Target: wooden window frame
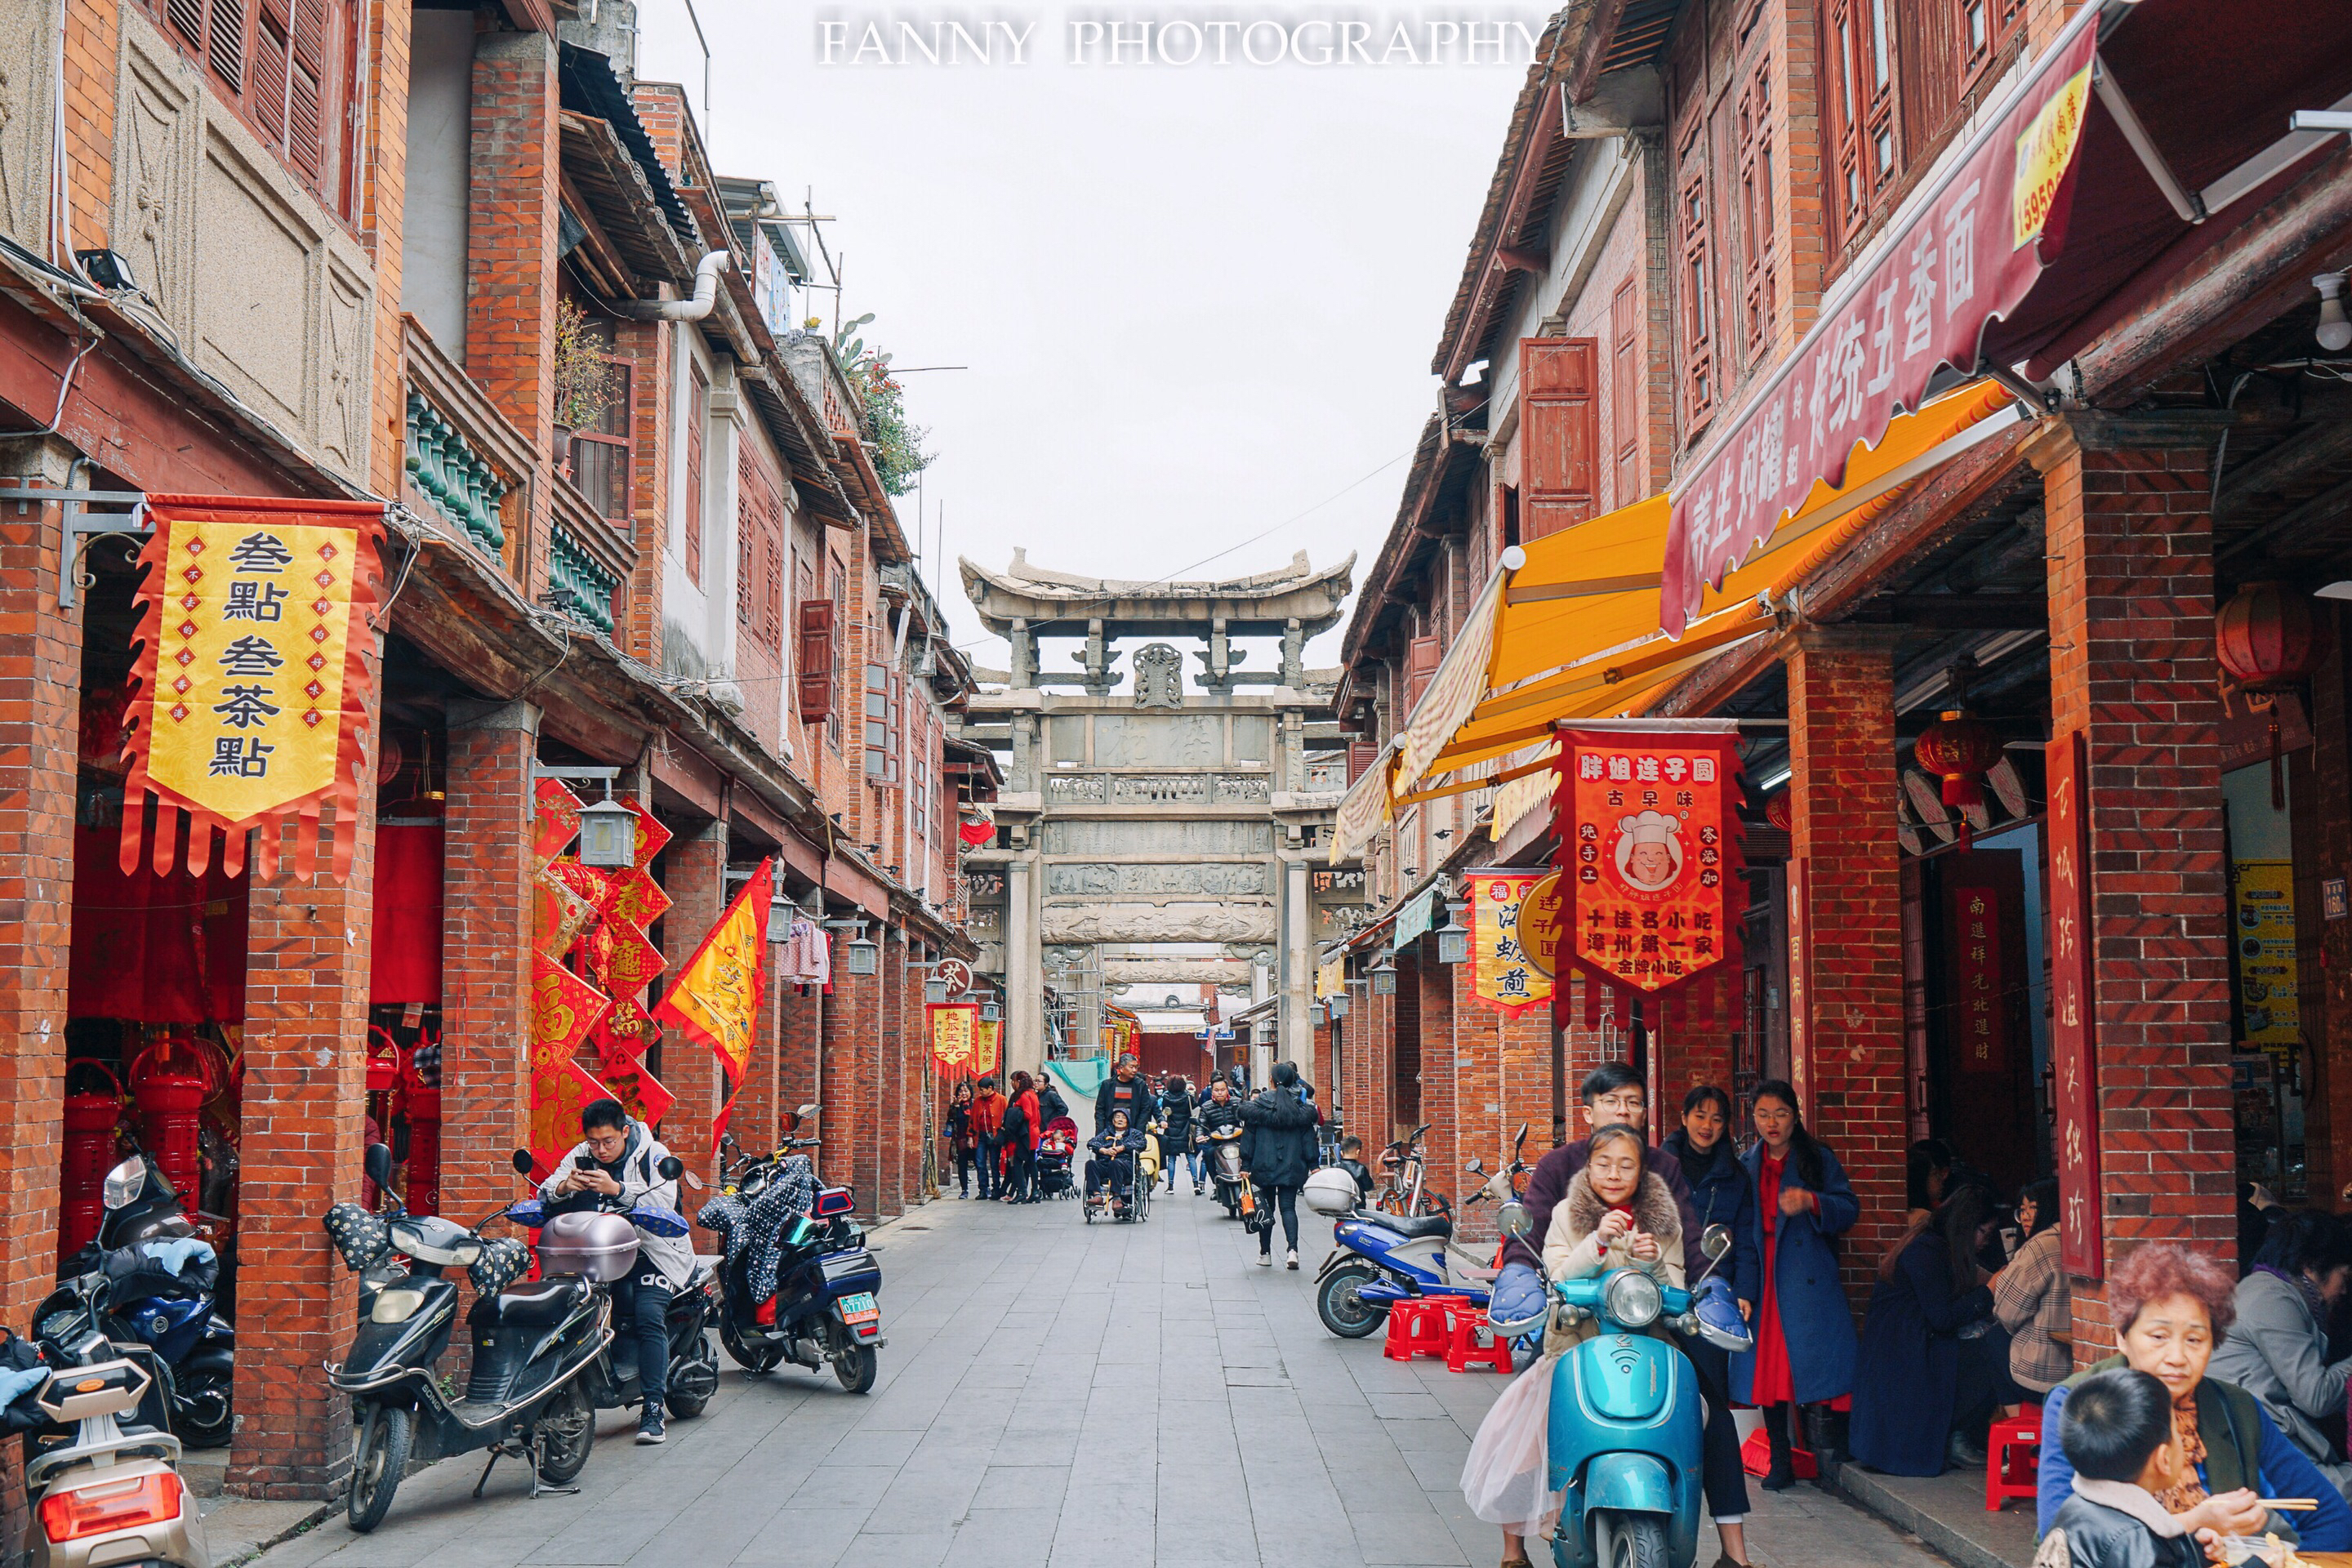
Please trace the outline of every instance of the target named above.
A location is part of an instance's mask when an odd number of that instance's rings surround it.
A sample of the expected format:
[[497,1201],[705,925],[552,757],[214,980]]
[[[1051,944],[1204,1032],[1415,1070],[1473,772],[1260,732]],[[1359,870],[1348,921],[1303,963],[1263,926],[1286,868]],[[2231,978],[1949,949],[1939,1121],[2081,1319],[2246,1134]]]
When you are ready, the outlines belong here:
[[834,605],[834,634],[830,644],[831,666],[829,672],[830,689],[835,697],[826,717],[826,736],[829,748],[838,756],[844,747],[844,719],[843,681],[847,621],[847,581],[845,569],[838,556],[829,556],[828,595]]
[[360,144],[358,0],[144,0],[159,28],[184,56],[200,67],[213,89],[269,149],[289,174],[349,228],[358,216]]
[[1679,269],[1677,277],[1682,348],[1681,383],[1686,433],[1694,433],[1714,411],[1722,391],[1716,353],[1718,312],[1713,296],[1711,194],[1707,176],[1706,121],[1703,112],[1696,114],[1683,135],[1677,163],[1675,222]]
[[1741,257],[1740,300],[1742,333],[1748,363],[1755,363],[1772,338],[1775,325],[1771,258],[1775,237],[1773,185],[1771,62],[1765,55],[1749,67],[1735,107],[1735,154],[1738,186]]
[[1897,38],[1892,35],[1895,0],[1827,0],[1821,13],[1823,66],[1828,87],[1822,94],[1824,163],[1830,187],[1828,205],[1841,247],[1865,227],[1881,203],[1900,183],[1906,154],[1898,102],[1901,76]]
[[1645,411],[1647,382],[1643,365],[1641,300],[1638,277],[1629,275],[1614,292],[1612,300],[1611,401],[1612,416],[1612,450],[1615,490],[1614,504],[1621,508],[1642,499],[1646,488],[1640,478],[1640,443]]
[[[606,318],[589,317],[584,324],[587,331],[599,338],[608,355],[610,369],[607,388],[611,395],[595,426],[571,430],[565,461],[566,476],[579,491],[625,536],[635,534],[630,521],[635,437],[635,363],[615,353],[617,323]],[[611,495],[600,496],[584,484],[580,448],[583,444],[611,452]]]

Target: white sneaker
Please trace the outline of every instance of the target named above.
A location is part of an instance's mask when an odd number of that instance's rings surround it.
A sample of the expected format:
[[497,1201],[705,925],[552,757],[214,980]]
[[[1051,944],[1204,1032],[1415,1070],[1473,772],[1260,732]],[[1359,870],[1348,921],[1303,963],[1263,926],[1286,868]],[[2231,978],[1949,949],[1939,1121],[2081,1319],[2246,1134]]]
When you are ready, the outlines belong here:
[[1286,1267],[1289,1270],[1296,1271],[1298,1267],[1297,1254],[1294,1248],[1287,1252]]
[[1262,1252],[1256,1261],[1260,1267],[1271,1267],[1272,1259],[1270,1252]]

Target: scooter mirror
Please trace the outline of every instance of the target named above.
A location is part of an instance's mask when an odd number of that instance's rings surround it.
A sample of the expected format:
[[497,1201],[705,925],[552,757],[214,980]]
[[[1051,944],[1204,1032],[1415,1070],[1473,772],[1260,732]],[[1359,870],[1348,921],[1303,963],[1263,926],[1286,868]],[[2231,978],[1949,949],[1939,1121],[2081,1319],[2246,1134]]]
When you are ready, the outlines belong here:
[[656,1165],[656,1172],[665,1180],[677,1180],[686,1173],[686,1166],[676,1155],[667,1155]]
[[1731,1236],[1727,1226],[1718,1224],[1706,1226],[1703,1231],[1700,1245],[1701,1251],[1710,1259],[1719,1259],[1731,1248]]
[[394,1162],[392,1150],[381,1142],[372,1142],[366,1146],[363,1156],[363,1168],[368,1178],[379,1187],[388,1186],[392,1178]]
[[518,1175],[529,1176],[533,1169],[533,1160],[531,1155],[527,1150],[516,1149],[510,1156],[510,1167]]
[[1465,1170],[1472,1173],[1485,1174],[1483,1162],[1480,1158],[1474,1158],[1465,1163]]
[[1532,1222],[1523,1205],[1516,1201],[1503,1204],[1498,1215],[1498,1225],[1502,1233],[1517,1239],[1524,1239],[1533,1233]]
[[795,1114],[800,1119],[814,1119],[820,1114],[821,1107],[814,1102],[799,1106]]

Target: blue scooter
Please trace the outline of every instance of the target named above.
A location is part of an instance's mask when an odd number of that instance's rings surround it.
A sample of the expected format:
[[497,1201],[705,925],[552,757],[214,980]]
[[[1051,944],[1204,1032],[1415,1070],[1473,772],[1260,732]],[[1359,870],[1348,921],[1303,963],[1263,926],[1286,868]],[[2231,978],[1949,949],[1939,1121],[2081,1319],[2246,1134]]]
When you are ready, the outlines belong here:
[[[1547,1436],[1549,1485],[1566,1495],[1553,1544],[1555,1568],[1689,1568],[1696,1555],[1702,1507],[1701,1458],[1705,1415],[1696,1371],[1678,1345],[1645,1331],[1660,1321],[1736,1352],[1752,1348],[1747,1330],[1719,1281],[1702,1277],[1688,1289],[1667,1286],[1642,1270],[1627,1268],[1591,1278],[1548,1282],[1549,1312],[1562,1327],[1595,1320],[1600,1330],[1560,1357],[1553,1369]],[[1724,1226],[1709,1226],[1700,1240],[1710,1270],[1729,1250],[1729,1233]],[[1504,1232],[1524,1239],[1533,1228],[1523,1208],[1510,1203],[1500,1215]],[[1494,1323],[1496,1332],[1517,1334],[1541,1326],[1538,1320]]]
[[[1482,1310],[1487,1307],[1497,1270],[1452,1249],[1453,1220],[1444,1213],[1410,1217],[1351,1205],[1336,1220],[1334,1250],[1326,1257],[1317,1278],[1317,1311],[1327,1330],[1340,1337],[1363,1338],[1381,1327],[1396,1301],[1438,1296],[1459,1299]],[[1511,1160],[1489,1177],[1479,1159],[1468,1162],[1465,1170],[1486,1179],[1480,1189],[1465,1200],[1465,1208],[1487,1201],[1507,1203],[1515,1197],[1517,1179],[1529,1169],[1521,1155],[1528,1129],[1524,1123],[1514,1141]],[[1310,1177],[1309,1203],[1316,1202]]]

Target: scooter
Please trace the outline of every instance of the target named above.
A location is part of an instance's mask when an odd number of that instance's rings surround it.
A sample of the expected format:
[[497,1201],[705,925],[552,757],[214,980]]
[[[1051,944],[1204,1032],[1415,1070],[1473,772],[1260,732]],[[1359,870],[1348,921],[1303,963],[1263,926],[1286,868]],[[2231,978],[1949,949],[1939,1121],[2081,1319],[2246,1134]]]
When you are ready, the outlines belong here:
[[[878,1374],[878,1350],[886,1345],[878,1301],[882,1273],[852,1216],[856,1203],[851,1187],[823,1184],[806,1151],[821,1146],[818,1138],[787,1138],[778,1151],[761,1159],[741,1154],[730,1134],[720,1144],[724,1173],[719,1194],[700,1208],[696,1223],[721,1236],[723,1261],[717,1273],[719,1340],[738,1364],[763,1373],[786,1361],[816,1372],[830,1367],[845,1392],[861,1394],[871,1391]],[[774,1250],[772,1290],[761,1277],[761,1246],[772,1237]],[[800,1122],[816,1118],[819,1107],[803,1104],[796,1114]]]
[[[542,1279],[517,1283],[530,1261],[530,1249],[514,1237],[491,1238],[446,1217],[407,1215],[390,1193],[391,1151],[373,1143],[365,1153],[366,1172],[388,1198],[390,1214],[377,1216],[355,1203],[334,1205],[323,1222],[346,1265],[361,1277],[363,1316],[345,1357],[325,1366],[330,1384],[353,1401],[354,1448],[347,1515],[352,1530],[366,1533],[381,1524],[410,1463],[487,1449],[491,1457],[473,1491],[478,1499],[499,1457],[523,1458],[531,1467],[531,1496],[569,1490],[593,1447],[595,1396],[587,1377],[614,1337],[606,1281],[625,1277],[637,1251],[629,1219],[600,1215],[555,1216],[574,1223],[541,1241]],[[477,1296],[467,1320],[474,1359],[464,1397],[453,1399],[435,1370],[455,1327],[458,1291],[443,1271],[464,1268]],[[496,1211],[522,1225],[542,1221],[534,1201]],[[517,1174],[529,1177],[532,1158],[519,1149],[510,1159]],[[585,1238],[599,1247],[564,1239],[602,1221],[606,1232]],[[608,1232],[615,1225],[626,1241],[620,1247]]]
[[[1701,1465],[1705,1415],[1696,1370],[1678,1344],[1646,1331],[1659,1322],[1735,1352],[1752,1347],[1735,1309],[1702,1288],[1731,1245],[1727,1228],[1715,1225],[1700,1239],[1708,1267],[1688,1288],[1668,1286],[1641,1269],[1620,1268],[1601,1276],[1547,1282],[1545,1313],[1525,1321],[1495,1321],[1497,1334],[1534,1332],[1549,1321],[1564,1327],[1591,1321],[1598,1330],[1560,1356],[1553,1370],[1547,1434],[1548,1486],[1565,1500],[1552,1547],[1555,1568],[1689,1568],[1696,1555],[1703,1503]],[[1500,1220],[1505,1235],[1524,1239],[1534,1230],[1523,1207],[1507,1203]]]
[[134,1423],[126,1428],[116,1417],[136,1411],[152,1389],[152,1379],[142,1366],[127,1359],[97,1360],[109,1343],[94,1326],[55,1371],[37,1399],[51,1423],[75,1425],[72,1438],[32,1447],[24,1477],[31,1518],[29,1568],[88,1568],[94,1563],[137,1563],[142,1568],[211,1568],[197,1503],[175,1469],[182,1444],[167,1432]]
[[1244,1129],[1234,1127],[1205,1135],[1204,1141],[1209,1150],[1209,1168],[1215,1196],[1225,1208],[1230,1218],[1241,1218],[1248,1228],[1255,1228],[1255,1199],[1252,1185],[1243,1164],[1239,1146]]
[[88,1279],[101,1281],[94,1299],[117,1352],[140,1362],[155,1385],[173,1432],[190,1447],[225,1447],[233,1430],[234,1328],[216,1310],[221,1268],[213,1248],[188,1215],[177,1193],[151,1157],[136,1153],[111,1169],[102,1185],[103,1215],[97,1237],[65,1262],[59,1282]]
[[[1328,1331],[1344,1338],[1365,1338],[1383,1325],[1389,1310],[1399,1300],[1437,1296],[1459,1298],[1482,1310],[1487,1304],[1500,1267],[1486,1264],[1451,1244],[1454,1222],[1444,1213],[1410,1216],[1359,1206],[1335,1223],[1335,1246],[1318,1270],[1316,1288],[1318,1316]],[[1512,1161],[1492,1175],[1465,1206],[1484,1201],[1508,1202],[1516,1196],[1517,1178],[1529,1169],[1520,1155],[1528,1129],[1524,1123],[1514,1141]],[[1474,1159],[1465,1168],[1484,1176],[1482,1161]]]

